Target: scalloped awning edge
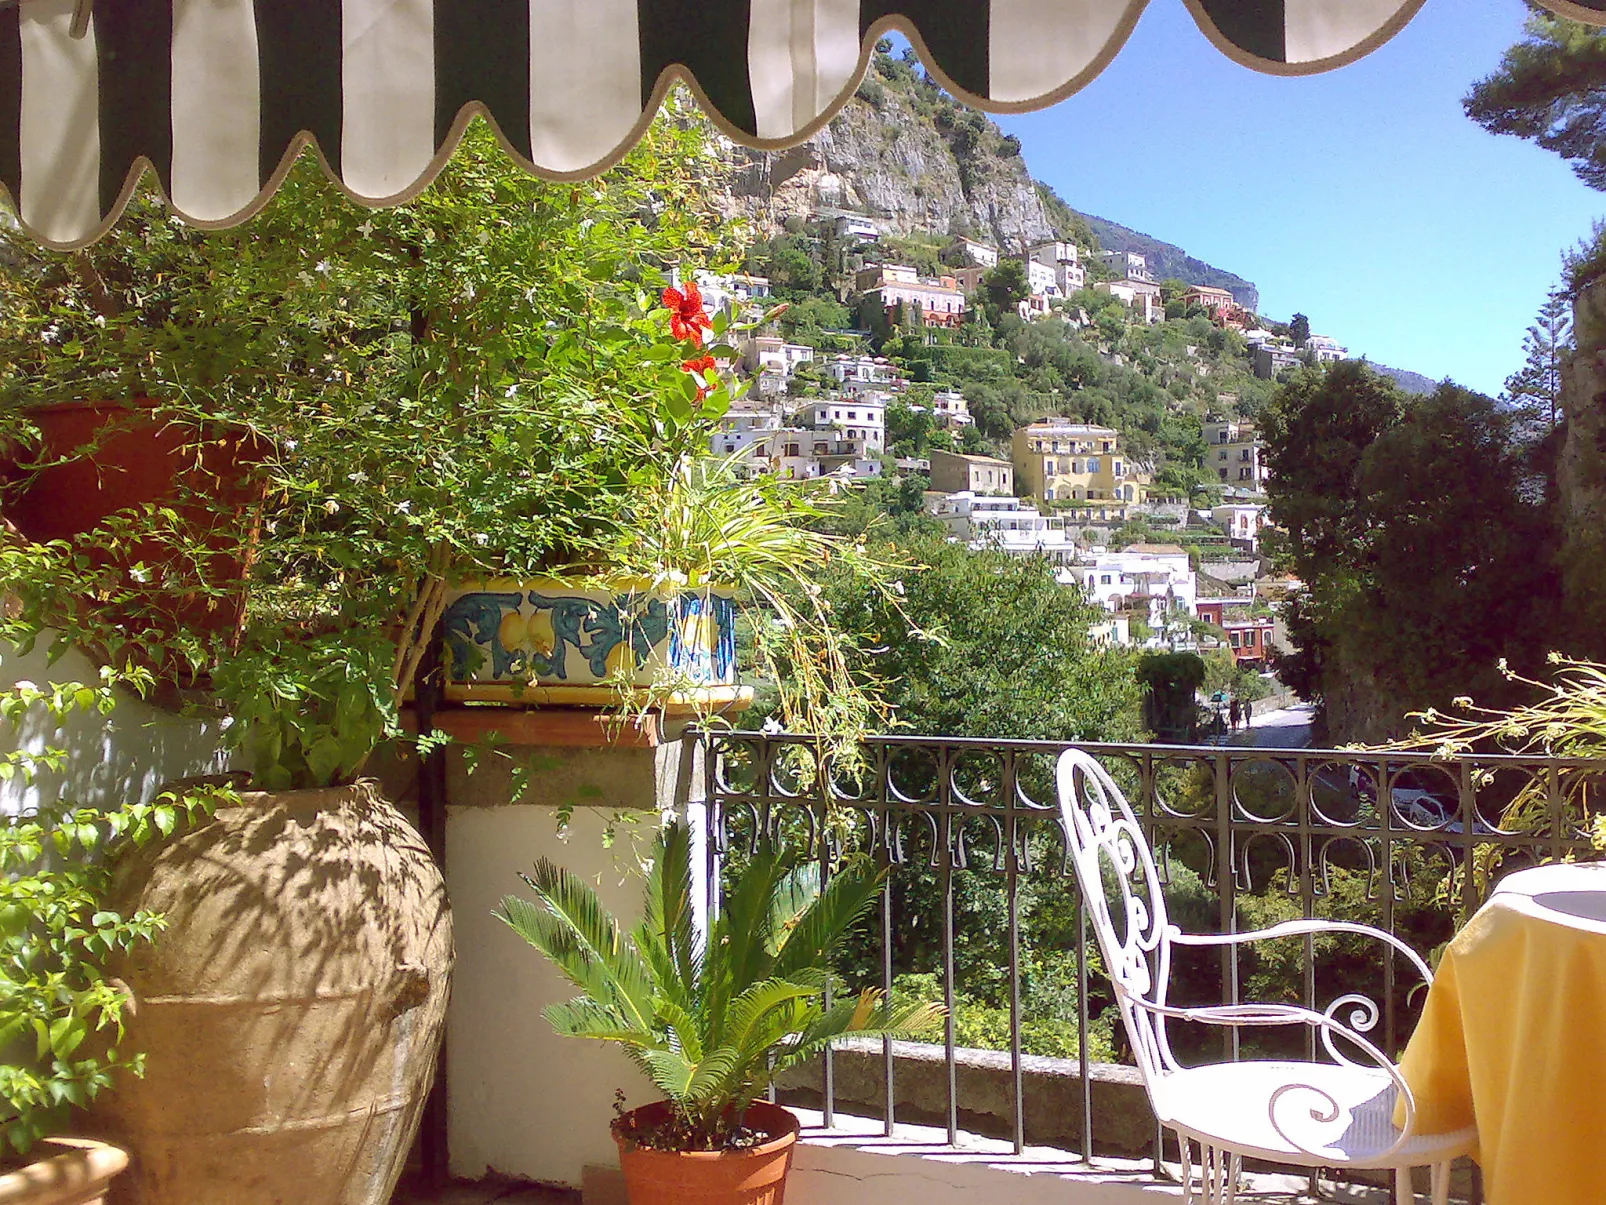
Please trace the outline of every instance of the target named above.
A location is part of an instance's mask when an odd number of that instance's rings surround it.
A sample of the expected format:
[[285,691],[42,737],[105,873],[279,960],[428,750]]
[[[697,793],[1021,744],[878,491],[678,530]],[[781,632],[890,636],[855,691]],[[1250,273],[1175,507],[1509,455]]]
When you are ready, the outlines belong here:
[[[309,143],[333,181],[354,201],[374,207],[403,203],[425,190],[449,159],[474,115],[485,116],[510,155],[528,172],[552,180],[587,179],[617,162],[637,143],[673,85],[683,81],[723,132],[746,146],[778,150],[811,138],[855,94],[879,38],[894,30],[908,37],[933,77],[963,101],[994,113],[1044,108],[1088,85],[1120,51],[1150,0],[734,0],[532,0],[525,5],[468,0],[100,0],[83,37],[70,33],[76,0],[25,0],[0,12],[0,183],[32,238],[59,250],[85,246],[109,231],[148,169],[179,218],[205,229],[238,225],[262,209]],[[1424,0],[1183,0],[1201,29],[1223,52],[1251,69],[1280,75],[1323,72],[1361,58],[1400,32]],[[1606,0],[1542,0],[1558,14],[1606,26]]]

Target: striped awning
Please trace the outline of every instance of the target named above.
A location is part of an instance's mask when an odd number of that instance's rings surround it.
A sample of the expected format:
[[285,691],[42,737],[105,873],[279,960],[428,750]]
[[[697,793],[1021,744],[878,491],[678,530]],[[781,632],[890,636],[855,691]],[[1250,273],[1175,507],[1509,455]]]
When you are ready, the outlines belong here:
[[[906,33],[935,78],[966,102],[997,113],[1044,107],[1088,84],[1121,48],[1149,0],[92,0],[0,0],[0,179],[30,233],[46,244],[67,249],[91,242],[110,227],[148,163],[180,216],[202,227],[238,224],[266,202],[307,140],[315,143],[332,175],[354,199],[373,206],[403,202],[429,184],[475,113],[491,118],[508,150],[533,173],[557,180],[595,175],[631,148],[673,82],[684,79],[725,132],[749,146],[780,149],[818,131],[857,86],[876,38],[892,29]],[[1284,74],[1324,71],[1368,54],[1404,26],[1424,0],[1184,0],[1205,34],[1230,57],[1256,70]],[[1543,0],[1560,14],[1606,25],[1606,0]]]

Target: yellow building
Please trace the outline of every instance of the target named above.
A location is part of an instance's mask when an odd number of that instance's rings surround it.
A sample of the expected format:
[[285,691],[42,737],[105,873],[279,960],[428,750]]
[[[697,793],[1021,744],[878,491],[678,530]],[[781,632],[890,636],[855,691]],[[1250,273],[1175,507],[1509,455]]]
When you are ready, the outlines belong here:
[[1045,501],[1075,501],[1123,507],[1145,501],[1149,478],[1123,454],[1120,433],[1112,429],[1050,418],[1016,430],[1012,439],[1012,458],[1019,493]]

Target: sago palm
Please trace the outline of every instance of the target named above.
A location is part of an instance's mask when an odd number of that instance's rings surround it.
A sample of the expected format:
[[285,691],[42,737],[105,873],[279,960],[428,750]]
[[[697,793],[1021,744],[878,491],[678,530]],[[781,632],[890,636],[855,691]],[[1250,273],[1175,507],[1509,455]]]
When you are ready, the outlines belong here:
[[669,1101],[674,1114],[673,1144],[679,1149],[717,1150],[728,1145],[747,1108],[780,1072],[819,1053],[833,1039],[846,1034],[908,1036],[928,1029],[943,1017],[939,1005],[893,1006],[874,988],[850,994],[830,969],[831,953],[877,897],[883,874],[851,866],[820,888],[817,869],[764,846],[742,871],[704,941],[693,924],[691,842],[684,824],[667,824],[658,839],[646,888],[643,920],[627,933],[580,878],[544,859],[524,879],[537,898],[505,897],[498,916],[551,960],[584,994],[545,1010],[558,1033],[621,1044]]

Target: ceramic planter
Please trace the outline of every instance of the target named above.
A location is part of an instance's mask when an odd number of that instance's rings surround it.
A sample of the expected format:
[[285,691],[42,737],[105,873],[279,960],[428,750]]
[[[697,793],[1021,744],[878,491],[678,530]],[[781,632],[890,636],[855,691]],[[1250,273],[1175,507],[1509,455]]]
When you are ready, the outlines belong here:
[[448,671],[447,700],[609,707],[659,682],[676,685],[668,707],[742,706],[752,693],[739,685],[736,660],[736,609],[729,592],[714,590],[655,591],[626,582],[613,589],[571,587],[555,581],[532,580],[473,583],[454,592],[443,615]]
[[125,1151],[109,1144],[81,1138],[56,1138],[40,1143],[33,1153],[33,1162],[12,1172],[0,1174],[0,1205],[103,1205],[111,1180],[128,1167],[129,1157]]
[[612,1127],[618,1147],[630,1205],[783,1205],[786,1181],[799,1132],[798,1120],[784,1108],[761,1101],[749,1107],[746,1116],[747,1125],[769,1135],[768,1142],[743,1150],[723,1152],[673,1152],[641,1147],[624,1135],[640,1124],[651,1124],[668,1115],[668,1102],[657,1102],[623,1115]]
[[146,1054],[146,1075],[126,1078],[94,1103],[89,1122],[138,1156],[118,1190],[118,1202],[136,1205],[388,1205],[417,1130],[443,1036],[453,954],[451,915],[441,874],[424,842],[370,782],[349,787],[242,795],[240,803],[173,839],[134,850],[117,864],[110,907],[157,910],[168,922],[156,941],[116,961],[113,970],[132,987],[139,1005],[128,1025],[128,1044]]

